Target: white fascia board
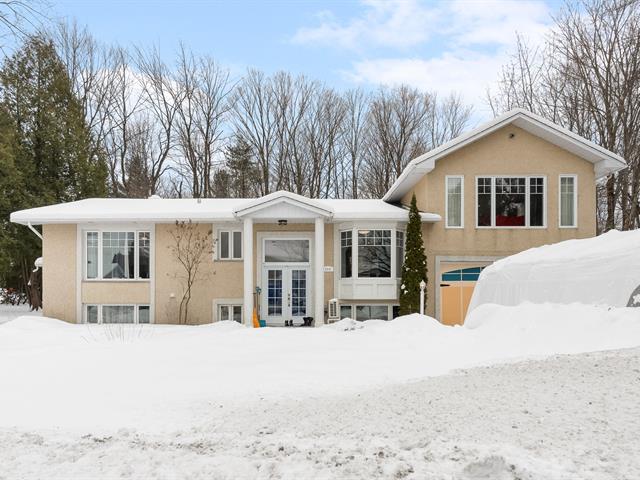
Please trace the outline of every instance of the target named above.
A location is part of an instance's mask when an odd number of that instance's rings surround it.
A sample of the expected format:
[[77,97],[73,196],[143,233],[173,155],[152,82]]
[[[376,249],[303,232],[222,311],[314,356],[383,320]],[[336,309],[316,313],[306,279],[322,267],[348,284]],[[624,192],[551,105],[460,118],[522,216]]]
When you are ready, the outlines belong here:
[[237,217],[242,217],[280,203],[286,203],[307,210],[311,213],[325,217],[331,217],[334,213],[329,209],[321,206],[311,199],[298,195],[283,191],[279,191],[255,200],[248,205],[235,209],[233,213]]

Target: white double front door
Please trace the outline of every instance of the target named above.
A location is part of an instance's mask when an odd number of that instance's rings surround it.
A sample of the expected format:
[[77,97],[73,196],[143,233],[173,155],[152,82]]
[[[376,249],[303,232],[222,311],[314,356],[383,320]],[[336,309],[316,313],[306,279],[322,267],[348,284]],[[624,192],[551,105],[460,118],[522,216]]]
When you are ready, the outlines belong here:
[[311,293],[311,270],[309,261],[310,249],[310,239],[302,238],[265,238],[262,247],[263,256],[262,273],[262,287],[260,317],[270,325],[288,325],[291,321],[295,325],[300,325],[304,323],[304,317],[312,316]]

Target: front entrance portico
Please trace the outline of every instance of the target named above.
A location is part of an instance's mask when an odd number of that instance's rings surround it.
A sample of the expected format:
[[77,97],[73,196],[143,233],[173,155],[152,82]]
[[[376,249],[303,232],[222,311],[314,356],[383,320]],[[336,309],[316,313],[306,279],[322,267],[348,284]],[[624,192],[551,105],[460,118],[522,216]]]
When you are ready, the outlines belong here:
[[[236,210],[234,215],[243,221],[244,257],[243,279],[244,291],[244,324],[252,325],[254,307],[260,306],[260,317],[270,325],[303,324],[303,317],[313,317],[315,327],[324,324],[324,225],[333,215],[332,211],[308,198],[288,192],[274,192]],[[279,226],[312,223],[315,227],[313,232],[278,231]],[[273,225],[273,229],[254,234],[256,223]],[[258,305],[254,305],[255,280],[261,291]],[[254,241],[258,251],[254,253]]]

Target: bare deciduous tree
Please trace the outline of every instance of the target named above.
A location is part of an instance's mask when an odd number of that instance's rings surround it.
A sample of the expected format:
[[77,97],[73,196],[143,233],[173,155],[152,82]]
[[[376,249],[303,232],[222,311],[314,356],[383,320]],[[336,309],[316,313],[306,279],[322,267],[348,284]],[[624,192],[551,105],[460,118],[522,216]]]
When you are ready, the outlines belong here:
[[179,306],[179,324],[188,324],[189,316],[189,305],[195,284],[203,279],[202,266],[204,262],[208,260],[213,253],[212,230],[203,231],[202,225],[193,223],[189,221],[176,221],[175,226],[171,231],[172,241],[169,247],[171,253],[177,263],[179,270],[176,274],[176,278],[181,284],[183,290]]

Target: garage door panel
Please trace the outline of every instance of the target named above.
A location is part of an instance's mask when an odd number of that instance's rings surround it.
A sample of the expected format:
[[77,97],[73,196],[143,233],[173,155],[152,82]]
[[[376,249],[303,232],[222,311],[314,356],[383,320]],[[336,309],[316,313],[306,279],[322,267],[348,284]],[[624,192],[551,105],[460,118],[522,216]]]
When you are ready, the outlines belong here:
[[440,265],[440,320],[443,324],[450,325],[462,325],[466,316],[471,298],[479,275],[482,269],[490,263],[488,262],[442,262]]

